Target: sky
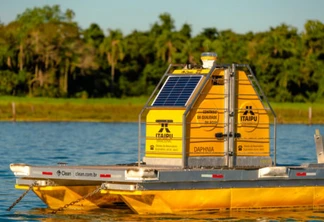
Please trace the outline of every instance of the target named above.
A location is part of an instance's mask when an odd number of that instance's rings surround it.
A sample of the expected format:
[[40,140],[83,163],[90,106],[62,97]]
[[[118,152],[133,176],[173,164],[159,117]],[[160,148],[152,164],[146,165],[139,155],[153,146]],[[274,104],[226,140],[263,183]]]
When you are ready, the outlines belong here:
[[159,16],[163,13],[169,13],[175,22],[176,29],[178,30],[186,23],[192,26],[192,35],[197,35],[205,28],[217,28],[217,30],[225,30],[230,29],[236,33],[259,32],[268,31],[271,27],[275,27],[284,24],[292,26],[298,29],[301,33],[307,20],[318,20],[324,23],[324,0],[185,0],[113,0],[6,0],[0,0],[0,21],[5,24],[15,20],[17,15],[23,13],[27,8],[42,7],[46,5],[60,5],[62,11],[68,9],[72,9],[75,13],[75,20],[83,30],[89,27],[91,23],[96,23],[104,30],[107,35],[107,29],[120,29],[124,35],[130,34],[133,30],[144,31],[148,31],[154,23],[159,21]]

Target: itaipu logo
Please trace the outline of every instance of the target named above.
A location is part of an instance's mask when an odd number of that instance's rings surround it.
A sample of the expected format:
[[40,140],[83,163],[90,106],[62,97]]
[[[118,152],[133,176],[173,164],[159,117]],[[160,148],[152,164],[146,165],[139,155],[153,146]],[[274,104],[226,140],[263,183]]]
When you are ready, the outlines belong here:
[[156,138],[159,139],[172,139],[173,137],[173,135],[169,128],[168,124],[173,122],[173,120],[156,120],[156,122],[161,124],[161,126],[159,130],[156,134]]
[[258,126],[259,120],[259,115],[258,110],[254,104],[250,102],[247,102],[242,105],[240,109],[241,110],[241,114],[239,117],[239,121],[242,127],[244,127],[244,129],[246,132],[250,132],[254,130]]
[[245,111],[241,117],[241,120],[242,122],[247,121],[252,121],[257,122],[258,120],[258,118],[253,111],[252,106],[246,106],[246,110]]

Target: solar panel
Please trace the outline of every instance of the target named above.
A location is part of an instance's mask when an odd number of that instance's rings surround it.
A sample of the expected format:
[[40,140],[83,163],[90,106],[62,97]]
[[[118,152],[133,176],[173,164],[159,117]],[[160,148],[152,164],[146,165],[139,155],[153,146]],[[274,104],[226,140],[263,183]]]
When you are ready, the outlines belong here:
[[203,76],[169,76],[163,86],[160,90],[157,96],[152,104],[152,106],[185,106],[187,102],[191,96],[194,90],[202,77]]

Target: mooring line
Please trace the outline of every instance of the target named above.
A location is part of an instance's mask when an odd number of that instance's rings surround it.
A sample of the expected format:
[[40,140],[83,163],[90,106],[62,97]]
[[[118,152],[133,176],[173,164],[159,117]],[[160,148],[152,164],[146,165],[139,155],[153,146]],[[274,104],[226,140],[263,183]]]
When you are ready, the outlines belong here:
[[52,211],[51,214],[55,214],[60,211],[62,211],[69,207],[70,206],[71,206],[89,197],[90,197],[103,189],[104,189],[104,186],[100,186],[96,188],[96,189],[89,193],[76,200],[64,205],[63,207],[59,207],[58,209]]
[[31,184],[27,190],[14,202],[13,203],[7,210],[8,211],[10,211],[15,205],[19,203],[22,199],[29,191],[33,189],[33,187],[37,185],[37,184],[36,180],[35,182]]

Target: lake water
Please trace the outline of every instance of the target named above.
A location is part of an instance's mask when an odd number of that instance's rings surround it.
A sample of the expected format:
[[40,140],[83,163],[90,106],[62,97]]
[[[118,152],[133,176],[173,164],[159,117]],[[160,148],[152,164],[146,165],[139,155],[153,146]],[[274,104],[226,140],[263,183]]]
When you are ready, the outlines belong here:
[[[9,163],[26,163],[36,165],[54,165],[58,162],[66,162],[70,165],[100,165],[122,163],[128,163],[137,161],[137,133],[138,125],[134,123],[44,123],[22,123],[0,122],[0,182],[0,221],[69,221],[73,219],[73,221],[176,221],[284,221],[324,221],[324,211],[292,211],[236,212],[215,212],[211,211],[205,212],[185,213],[177,215],[137,215],[126,209],[114,210],[100,209],[87,212],[67,211],[54,215],[50,214],[50,210],[40,201],[33,192],[29,192],[10,212],[6,210],[24,191],[14,189],[15,178],[9,168]],[[277,162],[281,164],[299,164],[309,162],[316,162],[316,156],[313,136],[316,128],[324,135],[324,125],[277,125]]]

